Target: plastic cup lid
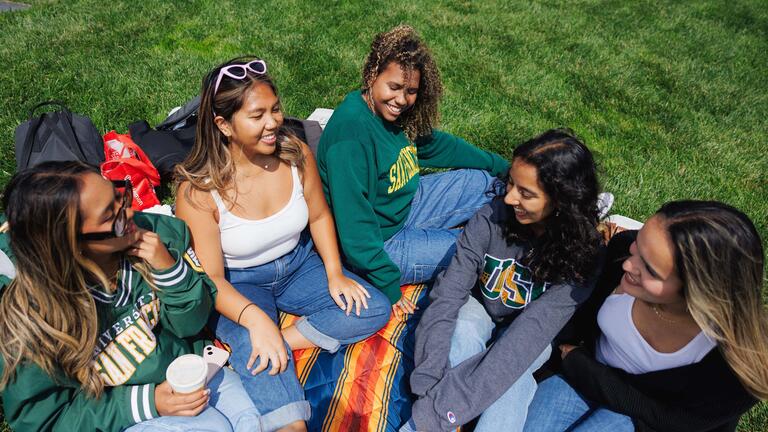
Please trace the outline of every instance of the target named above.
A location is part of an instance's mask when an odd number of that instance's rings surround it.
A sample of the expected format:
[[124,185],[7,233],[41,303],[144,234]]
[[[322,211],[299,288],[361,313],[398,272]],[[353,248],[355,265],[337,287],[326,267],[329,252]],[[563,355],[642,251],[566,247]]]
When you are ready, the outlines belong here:
[[166,373],[166,378],[173,388],[177,391],[187,389],[191,391],[205,382],[208,368],[204,359],[200,356],[193,354],[186,354],[175,359],[168,367]]

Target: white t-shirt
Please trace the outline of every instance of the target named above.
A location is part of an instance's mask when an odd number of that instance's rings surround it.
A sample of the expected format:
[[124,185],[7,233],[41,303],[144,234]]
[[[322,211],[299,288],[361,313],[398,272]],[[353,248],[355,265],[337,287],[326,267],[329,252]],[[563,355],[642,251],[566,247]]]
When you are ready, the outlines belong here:
[[674,368],[699,362],[708,353],[716,346],[715,342],[701,332],[686,345],[678,351],[671,353],[662,353],[657,351],[645,340],[637,329],[632,318],[632,308],[635,298],[625,293],[610,295],[603,304],[598,313],[598,324],[601,330],[601,335],[597,344],[596,355],[597,360],[606,365],[621,369],[632,374],[640,374],[654,371]]

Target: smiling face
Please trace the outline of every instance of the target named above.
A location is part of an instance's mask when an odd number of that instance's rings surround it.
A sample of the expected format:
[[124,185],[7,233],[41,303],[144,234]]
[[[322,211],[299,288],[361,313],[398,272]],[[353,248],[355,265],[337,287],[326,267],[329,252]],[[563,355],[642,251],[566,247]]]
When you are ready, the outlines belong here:
[[401,114],[416,103],[421,73],[416,69],[405,71],[398,63],[390,62],[387,66],[377,77],[366,96],[375,114],[390,122],[396,121]]
[[[122,194],[116,191],[110,182],[95,173],[88,173],[83,175],[81,188],[79,193],[80,197],[79,211],[82,222],[81,233],[110,232],[122,202]],[[84,254],[88,256],[96,256],[123,251],[136,241],[137,230],[132,220],[134,210],[127,208],[126,212],[128,223],[124,237],[95,241],[81,241],[81,246]]]
[[541,185],[538,179],[538,171],[536,167],[518,158],[514,160],[509,171],[509,181],[504,201],[508,205],[512,206],[516,218],[519,223],[525,225],[530,225],[534,232],[543,232],[544,226],[544,220],[553,212],[553,203]]
[[277,142],[277,133],[284,120],[279,98],[275,94],[271,87],[267,83],[257,81],[247,92],[241,108],[233,114],[230,122],[219,116],[215,120],[221,132],[228,137],[230,145],[240,148],[247,154],[256,154],[269,155],[275,153]]
[[674,265],[674,246],[663,223],[663,216],[655,215],[648,220],[639,232],[636,240],[630,247],[630,257],[624,262],[622,267],[625,273],[620,282],[620,288],[627,294],[650,303],[663,304],[670,304],[684,301],[682,294],[682,282]]

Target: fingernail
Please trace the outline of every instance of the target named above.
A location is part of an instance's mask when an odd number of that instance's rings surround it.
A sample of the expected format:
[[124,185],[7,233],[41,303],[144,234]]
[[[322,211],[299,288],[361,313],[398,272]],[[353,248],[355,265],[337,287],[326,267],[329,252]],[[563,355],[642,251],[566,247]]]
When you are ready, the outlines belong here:
[[211,390],[210,389],[206,389],[204,392],[205,395],[209,395],[211,392]]

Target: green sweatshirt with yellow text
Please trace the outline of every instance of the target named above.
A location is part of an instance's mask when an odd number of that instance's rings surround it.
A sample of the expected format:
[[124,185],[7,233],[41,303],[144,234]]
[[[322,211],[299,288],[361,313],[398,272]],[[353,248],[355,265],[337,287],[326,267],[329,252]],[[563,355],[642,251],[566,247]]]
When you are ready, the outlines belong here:
[[[97,399],[86,395],[78,382],[60,372],[50,376],[35,364],[27,362],[16,368],[14,376],[2,392],[5,418],[15,431],[119,431],[132,425],[159,416],[154,403],[155,386],[165,380],[166,367],[178,356],[190,353],[201,353],[206,341],[195,337],[203,329],[213,308],[216,289],[201,268],[190,246],[190,234],[184,222],[170,217],[136,212],[133,219],[137,226],[157,233],[177,262],[169,268],[151,273],[158,290],[153,290],[147,281],[124,259],[121,264],[116,292],[108,293],[98,286],[90,287],[97,311],[97,317],[78,317],[84,320],[97,320],[99,329],[92,364],[106,385],[104,393]],[[13,260],[12,251],[8,250],[6,234],[1,234],[0,249]],[[3,290],[11,278],[3,276],[0,280]],[[0,357],[0,368],[6,367]]]
[[509,163],[498,155],[478,148],[455,136],[435,130],[430,135],[421,137],[414,142],[409,140],[402,128],[377,116],[370,110],[358,90],[349,93],[335,111],[324,130],[318,147],[317,162],[325,194],[334,216],[344,258],[349,264],[364,272],[363,276],[387,295],[393,304],[400,298],[400,270],[384,250],[384,242],[401,229],[409,213],[412,201],[419,184],[419,169],[423,167],[446,168],[470,168],[486,170],[495,175],[507,172]]

